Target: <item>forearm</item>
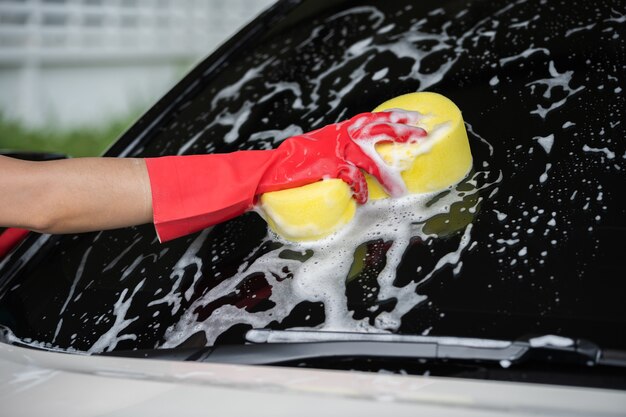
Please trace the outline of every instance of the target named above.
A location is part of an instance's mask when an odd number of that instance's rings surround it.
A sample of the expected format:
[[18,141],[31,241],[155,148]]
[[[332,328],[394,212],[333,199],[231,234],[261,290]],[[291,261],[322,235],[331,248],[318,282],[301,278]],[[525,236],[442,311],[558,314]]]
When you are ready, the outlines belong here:
[[26,162],[0,156],[0,226],[19,227],[47,233],[69,233],[111,229],[147,223],[152,220],[151,192],[147,172],[144,161],[140,159],[108,158],[86,158],[41,162]]

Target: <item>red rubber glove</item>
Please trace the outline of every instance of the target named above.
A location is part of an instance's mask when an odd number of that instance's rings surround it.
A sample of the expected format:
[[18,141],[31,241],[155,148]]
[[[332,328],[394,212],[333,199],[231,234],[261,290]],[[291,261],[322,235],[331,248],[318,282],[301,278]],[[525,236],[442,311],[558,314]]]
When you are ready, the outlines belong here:
[[16,228],[9,228],[0,233],[0,260],[6,255],[24,239],[29,232],[30,231],[22,229]]
[[405,142],[419,139],[427,134],[423,129],[408,125],[417,122],[419,114],[414,112],[393,111],[360,114],[347,121],[329,125],[318,130],[286,139],[277,149],[260,151],[240,151],[231,153],[153,158],[147,158],[146,163],[151,184],[154,222],[159,239],[163,242],[194,232],[235,217],[251,209],[254,205],[256,196],[268,192],[301,186],[327,178],[340,178],[352,187],[355,199],[360,203],[367,201],[367,185],[361,169],[373,175],[391,195],[398,195],[397,185],[383,167],[382,159],[375,160],[358,145],[371,148],[375,143],[387,141]]

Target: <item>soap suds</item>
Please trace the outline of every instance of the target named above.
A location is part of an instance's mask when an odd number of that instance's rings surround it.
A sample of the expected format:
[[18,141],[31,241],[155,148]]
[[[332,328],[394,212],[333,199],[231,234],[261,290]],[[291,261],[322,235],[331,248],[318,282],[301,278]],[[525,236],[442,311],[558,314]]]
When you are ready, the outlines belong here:
[[546,153],[547,154],[549,154],[551,150],[554,143],[554,134],[551,134],[545,137],[537,136],[533,138],[535,140],[542,146]]
[[[293,251],[313,250],[313,256],[304,262],[285,259],[280,256],[285,247],[269,252],[240,270],[236,275],[221,283],[191,305],[183,314],[178,324],[168,329],[163,347],[174,347],[197,331],[204,331],[210,345],[217,336],[234,324],[247,323],[256,328],[264,327],[278,317],[284,317],[302,300],[323,302],[326,319],[320,329],[336,331],[376,331],[397,329],[404,314],[426,298],[415,291],[420,283],[413,282],[401,288],[392,285],[396,269],[413,236],[429,238],[423,231],[424,223],[433,216],[446,213],[452,204],[462,199],[454,189],[434,204],[428,206],[434,195],[411,195],[396,199],[384,199],[370,202],[359,208],[352,222],[336,233],[318,241],[306,243],[282,242]],[[347,308],[345,294],[345,279],[351,266],[354,252],[358,246],[365,242],[379,239],[393,242],[387,253],[387,264],[377,278],[381,288],[379,299],[397,298],[398,302],[394,310],[379,315],[374,326],[363,320],[353,320]],[[220,306],[206,321],[198,322],[196,312],[209,302],[233,291],[243,278],[255,273],[262,273],[272,287],[271,301],[276,303],[270,314],[263,312],[252,314],[231,305]],[[458,248],[442,258],[424,280],[428,279],[447,265],[457,265],[463,252],[469,246],[472,226],[471,222],[461,233]],[[279,282],[275,277],[280,276],[279,271],[286,267],[294,274],[291,280]],[[270,234],[268,239],[281,241],[280,237]]]
[[588,145],[584,145],[582,149],[586,152],[598,153],[602,153],[609,159],[614,159],[615,157],[615,153],[611,151],[607,148],[606,147],[602,148],[597,148],[589,147]]
[[372,80],[376,81],[382,79],[386,76],[388,72],[388,68],[384,68],[374,73],[373,77],[372,75]]
[[574,71],[572,70],[559,73],[555,66],[554,61],[549,61],[549,70],[550,78],[539,79],[528,83],[526,85],[534,88],[538,85],[545,87],[543,98],[550,100],[553,98],[554,90],[556,88],[560,88],[566,93],[565,97],[555,102],[552,102],[547,108],[538,103],[536,110],[529,112],[532,114],[536,114],[543,119],[545,119],[548,113],[564,105],[570,97],[577,93],[585,88],[583,85],[573,89],[570,85]]

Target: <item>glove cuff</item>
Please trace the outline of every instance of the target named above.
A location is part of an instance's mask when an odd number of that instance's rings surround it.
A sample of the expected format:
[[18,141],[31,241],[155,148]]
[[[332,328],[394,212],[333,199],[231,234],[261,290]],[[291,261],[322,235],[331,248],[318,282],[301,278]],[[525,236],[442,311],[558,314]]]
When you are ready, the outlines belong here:
[[196,232],[213,225],[233,218],[253,208],[257,187],[260,179],[273,157],[272,151],[240,151],[235,153],[148,158],[145,160],[149,176],[152,194],[153,219],[159,240],[163,242]]

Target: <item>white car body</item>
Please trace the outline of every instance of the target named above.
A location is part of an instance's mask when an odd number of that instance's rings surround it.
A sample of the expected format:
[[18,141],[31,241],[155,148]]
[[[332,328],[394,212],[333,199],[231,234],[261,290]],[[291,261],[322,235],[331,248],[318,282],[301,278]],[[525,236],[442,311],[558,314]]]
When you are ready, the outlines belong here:
[[621,391],[532,384],[376,373],[318,370],[263,366],[248,366],[76,355],[63,353],[41,351],[0,343],[0,417],[39,416],[92,417],[99,416],[165,416],[176,415],[195,416],[218,415],[241,416],[259,415],[274,416],[379,416],[383,415],[404,416],[428,415],[435,416],[626,416],[626,394]]

